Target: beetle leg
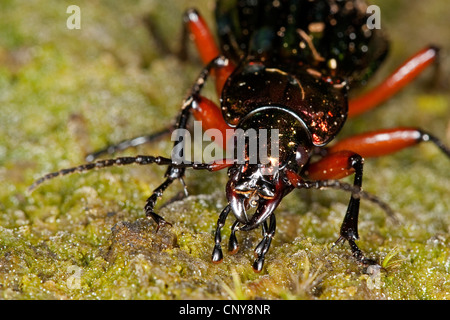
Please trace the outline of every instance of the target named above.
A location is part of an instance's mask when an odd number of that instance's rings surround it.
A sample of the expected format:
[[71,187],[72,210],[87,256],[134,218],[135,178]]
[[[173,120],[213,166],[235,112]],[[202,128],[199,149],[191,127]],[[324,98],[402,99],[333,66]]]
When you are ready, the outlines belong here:
[[[194,41],[196,47],[201,59],[205,65],[217,57],[221,53],[215,42],[213,34],[200,14],[194,9],[190,9],[185,12],[184,18],[185,26],[186,26]],[[216,78],[216,88],[218,93],[220,93],[226,80],[234,70],[235,66],[231,63],[228,64],[220,66],[216,65],[213,71]]]
[[[188,9],[184,15],[184,26],[182,44],[180,55],[185,54],[186,46],[187,33],[191,34],[202,61],[206,65],[207,73],[215,73],[217,92],[220,93],[226,80],[236,67],[227,60],[227,63],[220,63],[214,62],[219,55],[220,51],[215,42],[214,37],[201,15],[194,9]],[[114,145],[111,145],[87,155],[85,159],[90,162],[105,154],[112,154],[119,151],[122,151],[130,147],[134,147],[145,143],[152,142],[170,133],[175,128],[171,127],[156,133],[137,137],[125,140]],[[207,98],[198,98],[197,105],[200,109],[194,112],[196,118],[205,122],[216,120],[213,126],[206,127],[209,128],[216,128],[220,130],[227,126],[217,106],[216,108],[220,113],[214,112],[213,108],[208,108],[213,103],[209,101],[204,102]],[[144,20],[150,32],[155,36],[156,40],[160,39],[154,33],[154,27],[151,23],[151,19],[147,18]],[[206,79],[206,75],[202,74],[199,78],[202,84]],[[198,85],[195,89],[197,96],[202,88]]]
[[231,228],[231,232],[229,240],[228,248],[229,254],[233,255],[234,254],[238,251],[239,247],[239,245],[236,236],[236,232],[239,228],[239,222],[237,219],[233,224]]
[[167,188],[167,187],[171,185],[174,179],[171,177],[169,177],[157,188],[153,191],[152,195],[147,199],[144,209],[147,217],[151,217],[157,224],[157,227],[156,232],[158,232],[159,228],[167,224],[171,226],[171,223],[165,221],[161,216],[157,214],[153,211],[156,204],[157,199],[161,197],[163,193]]
[[394,153],[408,147],[414,146],[422,142],[433,142],[446,156],[450,158],[450,148],[446,146],[443,142],[433,135],[423,130],[417,128],[399,127],[400,128],[386,129],[369,132],[347,138],[326,149],[328,154],[318,161],[309,165],[304,172],[309,178],[317,180],[332,179],[340,179],[353,173],[354,169],[350,167],[346,166],[346,160],[351,154],[356,153],[365,158],[382,156]]
[[305,168],[304,173],[308,179],[319,180],[336,179],[340,179],[354,173],[355,169],[351,166],[349,160],[356,152],[345,150],[341,150],[341,151],[330,153],[318,161],[310,164]]
[[255,249],[256,258],[253,264],[253,268],[255,272],[260,272],[264,266],[265,255],[268,251],[270,247],[272,239],[275,233],[276,227],[276,221],[275,214],[271,213],[269,226],[268,228],[266,220],[262,225],[263,234],[263,238],[260,242]]
[[230,207],[228,204],[223,210],[219,216],[215,233],[215,244],[212,255],[212,262],[214,263],[218,263],[222,262],[223,258],[223,255],[221,247],[221,230],[225,224],[226,219],[230,211]]
[[[365,264],[372,264],[376,263],[373,260],[365,258],[363,253],[358,247],[355,242],[355,240],[359,239],[358,228],[358,220],[360,204],[360,199],[359,195],[352,193],[347,210],[340,231],[340,236],[336,242],[337,243],[343,240],[347,240],[348,241],[353,255],[358,262]],[[357,154],[355,154],[348,159],[350,165],[355,171],[354,185],[360,190],[362,186],[363,168],[363,160],[361,156]]]
[[[167,225],[171,225],[171,223],[167,222],[160,216],[153,211],[159,197],[161,197],[166,189],[171,185],[173,181],[177,179],[181,180],[186,192],[186,188],[182,179],[185,169],[190,168],[196,170],[218,171],[229,167],[233,165],[233,161],[224,159],[211,163],[178,163],[169,158],[140,155],[135,157],[120,157],[112,159],[106,159],[88,163],[75,167],[68,168],[47,174],[36,180],[27,190],[31,192],[40,185],[46,181],[57,177],[75,173],[80,173],[92,170],[115,166],[121,166],[133,164],[146,165],[153,164],[165,166],[169,166],[166,176],[166,180],[158,187],[146,201],[145,210],[146,216],[152,218],[157,224],[157,232],[161,226]],[[228,211],[230,210],[228,205]]]
[[[204,132],[210,129],[215,129],[220,131],[222,139],[222,145],[219,146],[226,150],[227,145],[227,141],[226,137],[231,136],[227,134],[227,130],[234,133],[234,129],[227,124],[224,119],[221,112],[220,108],[212,101],[202,96],[198,96],[194,98],[192,106],[192,111],[194,118],[200,121]],[[218,143],[221,141],[215,141]]]
[[[212,68],[219,65],[226,64],[227,59],[221,57],[217,57],[210,62],[202,71],[198,77],[191,90],[191,93],[184,101],[176,126],[175,126],[177,130],[181,130],[186,129],[187,124],[193,112],[193,108],[199,104],[195,102],[201,101],[200,93],[205,83]],[[178,179],[182,181],[185,171],[185,167],[175,166],[169,166],[165,174],[168,178],[164,184],[170,185],[173,181],[173,180]],[[184,143],[184,140],[178,140],[174,142],[174,149],[179,149],[178,146],[180,143]]]
[[200,55],[200,57],[204,64],[208,63],[220,54],[220,51],[218,47],[215,42],[214,37],[211,31],[203,18],[196,9],[191,8],[186,11],[183,18],[185,25],[193,40]]
[[421,142],[432,142],[443,152],[450,158],[450,149],[441,141],[436,137],[420,129],[419,128],[400,128],[386,129],[365,133],[347,138],[340,141],[328,149],[328,152],[333,153],[344,150],[351,150],[359,154],[364,157],[375,157],[390,154],[411,146],[413,146]]
[[[360,191],[362,182],[363,161],[361,155],[369,157],[391,153],[423,141],[432,141],[443,151],[450,157],[450,151],[443,143],[433,136],[417,129],[405,128],[398,129],[379,131],[349,138],[342,141],[329,149],[330,153],[319,161],[308,166],[305,173],[309,178],[320,180],[329,179],[339,179],[349,175],[355,173],[354,185],[358,190],[352,190],[352,194],[344,220],[341,226],[339,239],[334,243],[337,244],[345,240],[349,242],[353,255],[357,261],[366,265],[375,263],[374,261],[366,258],[358,247],[355,242],[359,237],[358,232],[358,225],[359,207],[361,195]],[[350,147],[358,153],[344,149]]]
[[309,165],[305,173],[310,178],[318,180],[333,179],[339,179],[349,175],[355,172],[354,184],[355,190],[353,190],[349,203],[340,231],[340,236],[335,244],[345,240],[349,242],[353,255],[357,261],[366,264],[373,264],[372,260],[365,258],[362,252],[358,247],[355,242],[359,237],[358,230],[358,222],[360,202],[361,197],[360,192],[362,186],[363,168],[363,159],[359,154],[349,151],[343,150],[338,152],[332,153],[315,163]]
[[[181,55],[183,55],[182,51],[185,51],[187,36],[187,30],[191,33],[204,63],[206,65],[218,56],[220,52],[214,41],[212,34],[209,30],[204,20],[194,9],[189,9],[184,15],[184,23],[182,44]],[[89,154],[86,156],[85,160],[89,162],[93,161],[103,154],[111,154],[146,143],[154,141],[170,133],[174,128],[170,127],[154,134],[151,134],[128,139]],[[162,51],[166,52],[170,52],[166,43],[161,38],[156,30],[151,18],[152,17],[145,17],[144,22],[153,38],[161,45]],[[200,77],[205,79],[207,77]]]
[[415,79],[425,69],[431,64],[437,60],[439,49],[433,46],[428,46],[418,52],[406,61],[396,70],[391,74],[380,84],[365,94],[360,97],[349,100],[349,107],[348,116],[351,117],[358,115],[375,107],[391,97]]
[[[227,136],[226,130],[234,130],[224,120],[219,107],[214,102],[203,96],[196,96],[192,102],[192,111],[194,118],[202,122],[202,127],[204,131],[211,129],[216,129],[220,131],[223,137]],[[154,142],[168,135],[174,130],[174,126],[172,126],[161,130],[161,131],[151,134],[136,137],[124,140],[116,144],[110,145],[104,148],[89,154],[85,158],[86,162],[91,162],[103,155],[110,154],[108,155],[123,151],[129,148],[136,147],[143,144]],[[223,143],[223,147],[226,148],[227,141],[224,138]]]
[[268,227],[267,220],[262,223],[261,225],[261,229],[263,238],[258,244],[255,248],[254,251],[255,257],[259,257],[262,253],[266,245],[268,232]]
[[[348,166],[347,159],[355,153],[365,158],[374,157],[390,154],[415,145],[421,142],[433,142],[446,156],[450,158],[450,148],[446,146],[443,142],[436,137],[418,128],[404,128],[383,129],[354,136],[341,140],[331,147],[323,150],[326,152],[321,153],[322,159],[309,165],[304,172],[308,178],[316,180],[335,179],[339,179],[354,173],[354,169]],[[394,218],[392,210],[384,203],[379,199],[369,194],[363,192],[359,195],[379,205],[387,212],[390,217]],[[333,186],[329,185],[321,185],[321,187],[333,187],[345,189],[338,185]],[[299,188],[310,187],[303,182]],[[299,180],[294,177],[290,180]]]
[[[183,178],[186,168],[192,168],[196,170],[202,170],[217,171],[231,166],[233,162],[225,160],[221,160],[219,161],[208,164],[204,163],[192,163],[177,165],[173,165],[169,167],[166,173],[167,178],[159,187],[154,190],[152,195],[147,199],[145,207],[145,212],[147,217],[151,217],[157,224],[156,233],[159,229],[159,228],[167,224],[171,226],[171,223],[167,222],[160,216],[153,211],[156,204],[158,198],[162,197],[163,193],[172,183],[176,179],[180,180],[184,187],[185,194],[187,195],[187,190]],[[229,211],[229,205],[227,210]]]
[[[275,233],[276,225],[274,211],[278,205],[285,194],[284,192],[278,192],[276,197],[272,199],[260,202],[258,208],[250,220],[250,221],[238,228],[240,230],[247,231],[255,228],[260,225],[262,225],[263,233],[263,238],[260,242],[255,249],[255,253],[257,257],[253,264],[253,268],[255,272],[260,272],[262,269],[264,263],[265,255],[269,249],[272,239]],[[268,228],[266,220],[270,217],[270,223]],[[291,190],[289,187],[286,191],[287,192]]]

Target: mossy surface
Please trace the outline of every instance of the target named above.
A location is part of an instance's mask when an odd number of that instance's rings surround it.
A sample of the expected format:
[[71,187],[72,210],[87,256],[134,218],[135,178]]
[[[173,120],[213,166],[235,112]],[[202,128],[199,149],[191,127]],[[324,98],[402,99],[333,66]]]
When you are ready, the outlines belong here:
[[[143,216],[144,201],[163,180],[164,169],[155,166],[114,168],[54,179],[28,195],[27,187],[42,174],[82,163],[85,154],[113,142],[159,130],[175,119],[183,98],[202,66],[193,51],[189,62],[182,62],[174,55],[165,54],[147,31],[142,19],[149,13],[170,48],[176,49],[179,44],[183,9],[195,5],[212,22],[213,0],[195,1],[81,1],[81,30],[69,30],[66,26],[68,1],[34,1],[8,0],[0,3],[0,295],[4,299],[398,299],[448,299],[450,295],[450,161],[434,146],[426,143],[384,158],[366,160],[364,188],[390,204],[397,214],[400,223],[393,223],[380,208],[366,202],[361,206],[359,246],[386,269],[373,275],[355,263],[346,244],[332,248],[346,209],[348,194],[338,191],[297,191],[287,197],[277,211],[277,231],[262,272],[258,275],[252,271],[253,249],[259,241],[260,231],[238,233],[241,246],[236,256],[224,255],[223,263],[216,265],[210,262],[217,216],[225,205],[226,173],[188,172],[186,181],[191,197],[173,202],[183,189],[179,183],[170,188],[157,206],[158,213],[174,224],[155,233],[155,224]],[[447,0],[420,1],[375,1],[381,8],[382,25],[392,40],[391,54],[373,82],[379,81],[405,59],[428,43],[443,46],[439,80],[435,83],[432,67],[410,86],[378,109],[350,121],[340,136],[381,128],[397,126],[419,126],[428,130],[450,145],[450,99],[448,82],[450,71],[448,51],[450,4]],[[172,143],[164,141],[128,150],[122,154],[169,155]],[[224,248],[232,220],[228,220],[223,232]],[[213,86],[207,86],[206,95],[214,97]]]

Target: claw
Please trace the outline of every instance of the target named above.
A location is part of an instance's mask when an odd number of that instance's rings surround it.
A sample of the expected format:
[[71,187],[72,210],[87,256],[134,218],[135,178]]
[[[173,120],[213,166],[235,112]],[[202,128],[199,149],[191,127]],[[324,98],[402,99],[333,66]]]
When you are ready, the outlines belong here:
[[157,225],[156,229],[156,233],[158,232],[160,228],[166,226],[164,225],[169,225],[171,228],[172,224],[169,222],[168,222],[163,218],[157,214],[152,211],[148,212],[146,212],[146,217],[152,218],[156,223]]
[[264,257],[258,257],[254,262],[252,267],[254,271],[255,272],[257,273],[261,272],[264,264]]
[[172,224],[168,222],[163,219],[163,221],[159,222],[157,225],[156,231],[154,232],[158,233],[158,231],[159,231],[161,227],[163,227],[167,225],[171,227],[172,227]]
[[332,247],[332,249],[337,245],[346,241],[348,241],[349,244],[352,252],[353,257],[355,258],[358,263],[366,267],[378,265],[378,264],[375,260],[368,258],[366,258],[362,251],[358,247],[353,239],[347,239],[343,236],[341,235],[335,242]]
[[212,255],[212,262],[216,264],[221,263],[223,259],[223,255],[222,251],[221,246],[216,244],[214,247]]

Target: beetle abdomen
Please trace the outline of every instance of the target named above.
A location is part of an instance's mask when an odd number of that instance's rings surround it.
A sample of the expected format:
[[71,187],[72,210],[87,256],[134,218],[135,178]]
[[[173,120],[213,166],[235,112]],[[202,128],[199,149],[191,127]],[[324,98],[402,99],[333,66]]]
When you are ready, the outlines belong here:
[[290,63],[307,65],[316,67],[321,73],[330,74],[348,78],[348,81],[359,82],[367,80],[379,66],[387,54],[388,44],[381,30],[371,29],[367,26],[367,20],[370,15],[366,13],[367,6],[364,2],[356,0],[343,1],[285,0],[218,0],[216,11],[216,17],[222,50],[229,58],[238,61],[247,56],[263,61],[271,61],[286,64]]

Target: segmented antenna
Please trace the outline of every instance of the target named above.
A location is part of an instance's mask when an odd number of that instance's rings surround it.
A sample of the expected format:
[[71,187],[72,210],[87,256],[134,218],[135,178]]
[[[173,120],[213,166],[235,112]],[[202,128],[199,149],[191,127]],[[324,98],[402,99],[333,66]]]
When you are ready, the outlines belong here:
[[99,169],[107,167],[128,165],[133,164],[144,165],[153,164],[165,166],[171,166],[175,168],[191,168],[197,170],[202,170],[217,171],[231,166],[234,162],[227,162],[227,160],[220,160],[216,162],[208,163],[181,162],[175,161],[169,158],[158,156],[157,157],[151,156],[140,155],[133,157],[119,157],[111,159],[99,160],[95,162],[84,164],[74,167],[63,169],[55,172],[49,173],[36,180],[27,190],[31,192],[44,182],[60,176],[62,176],[74,173],[81,173],[95,169]]
[[157,157],[139,155],[135,157],[120,157],[112,159],[99,160],[95,162],[85,164],[61,170],[47,174],[40,178],[35,181],[28,189],[29,192],[32,192],[35,188],[41,184],[46,181],[57,177],[66,175],[74,173],[79,173],[84,172],[95,169],[100,169],[105,167],[118,166],[133,164],[146,165],[150,164],[165,165],[175,165],[171,159],[163,157]]

